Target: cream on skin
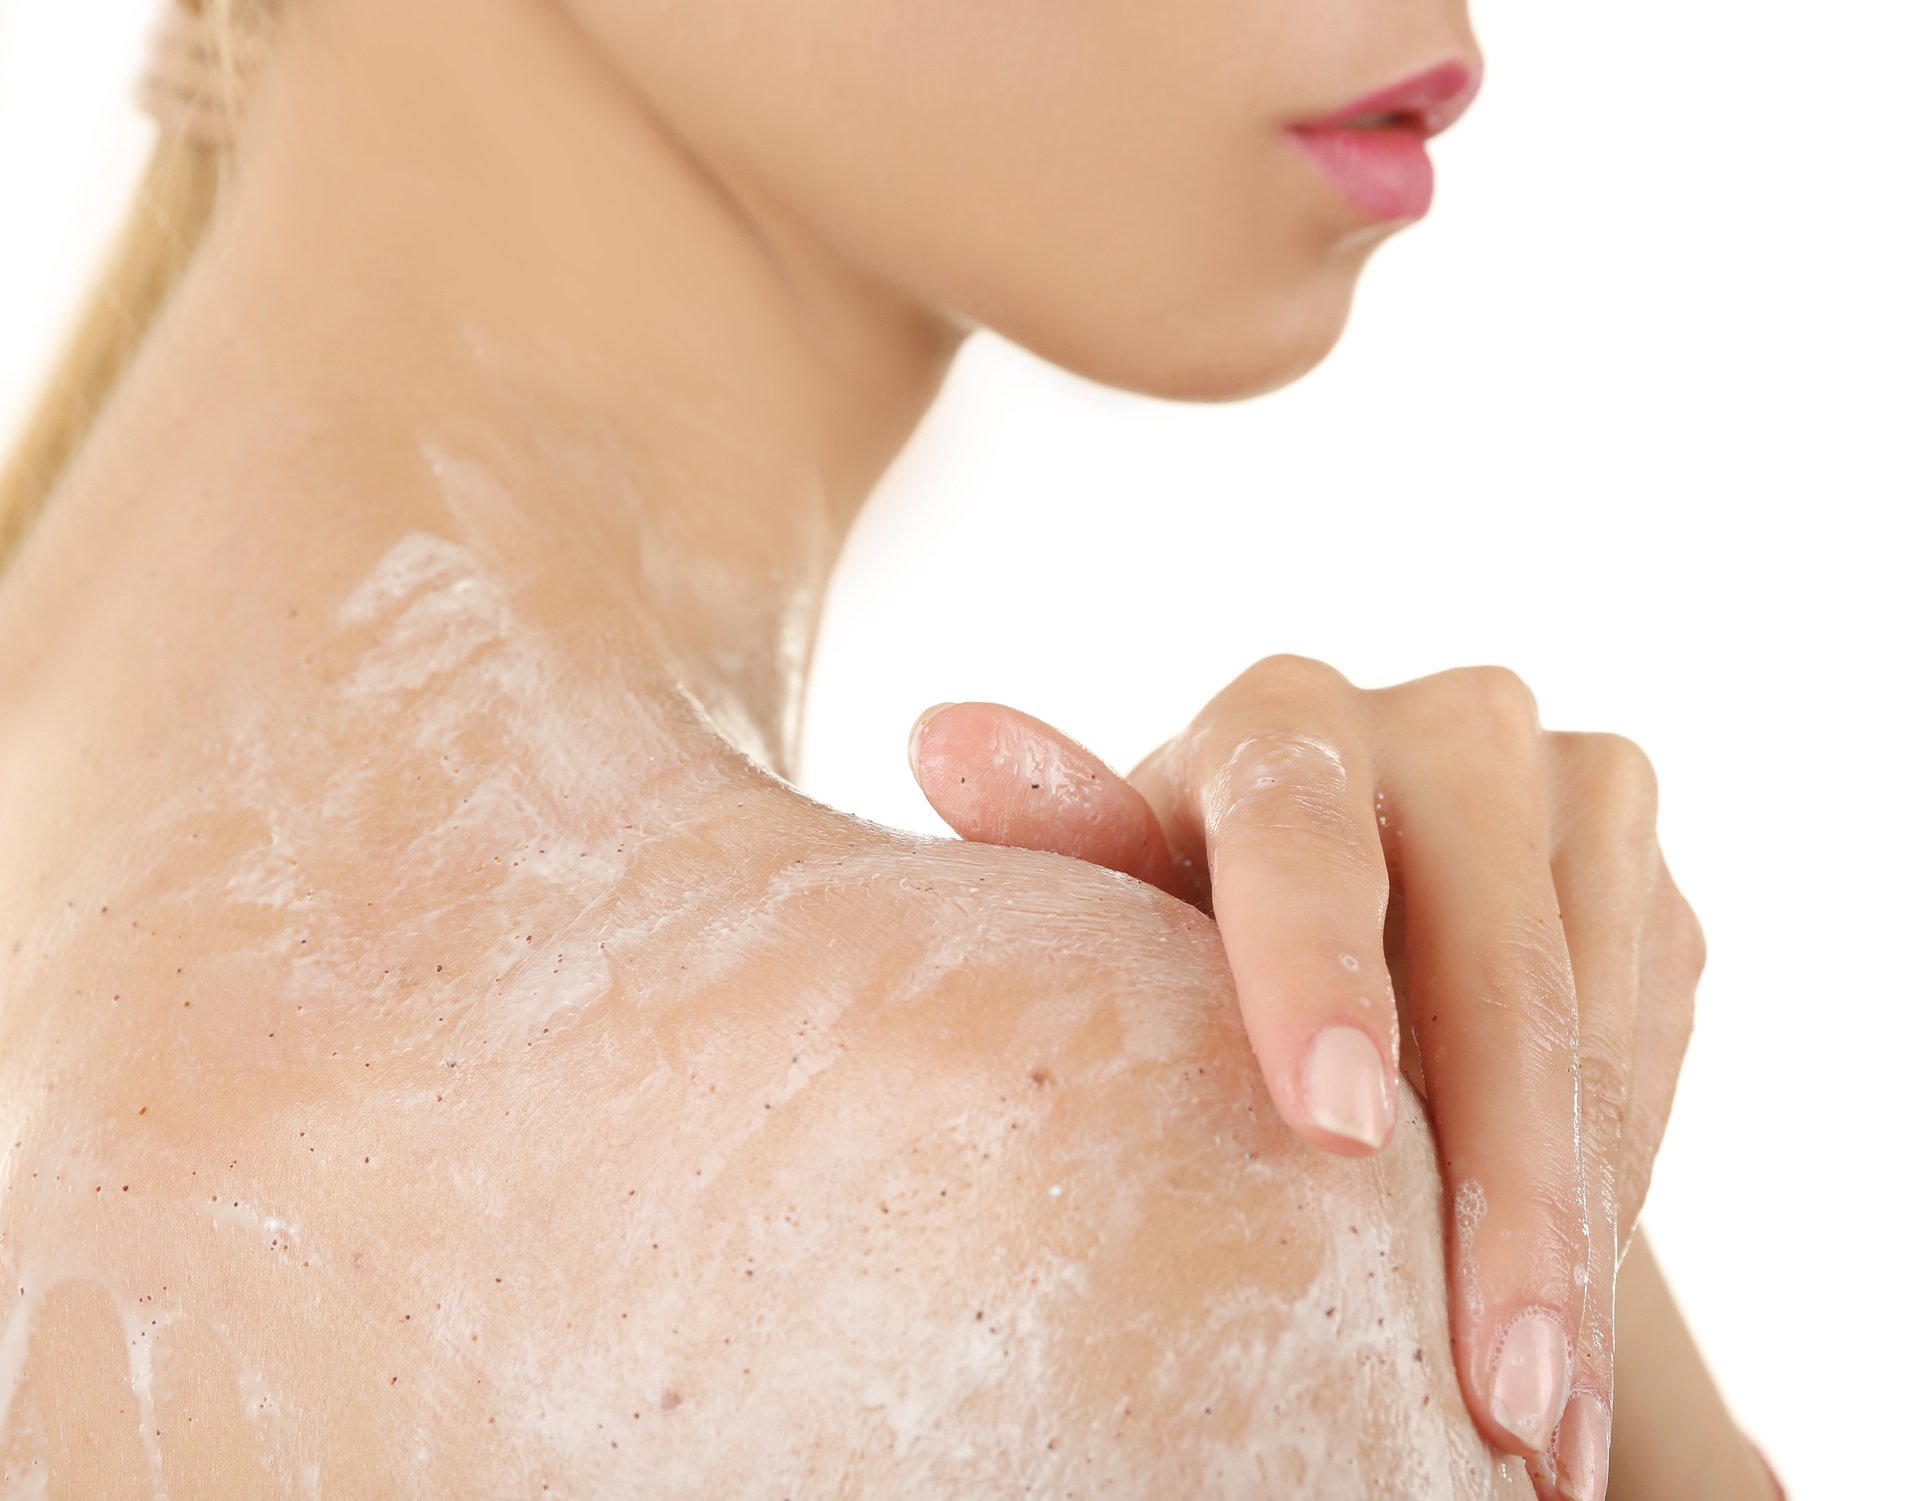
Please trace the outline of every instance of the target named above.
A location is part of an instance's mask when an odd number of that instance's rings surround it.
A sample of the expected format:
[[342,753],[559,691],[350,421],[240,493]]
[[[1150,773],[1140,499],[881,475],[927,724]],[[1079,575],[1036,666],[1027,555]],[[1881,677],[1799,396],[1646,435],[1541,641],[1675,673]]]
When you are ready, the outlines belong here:
[[1705,944],[1657,849],[1652,768],[1623,736],[1540,731],[1529,690],[1498,668],[1460,670],[1363,693],[1324,663],[1278,656],[1251,668],[1125,780],[1052,726],[1001,704],[938,705],[912,726],[911,763],[933,805],[965,837],[1073,854],[1132,874],[1214,913],[1225,941],[1247,1030],[1279,1111],[1307,1140],[1336,1151],[1377,1150],[1390,1134],[1392,1079],[1401,1059],[1428,1097],[1456,1210],[1451,1222],[1457,1357],[1466,1389],[1506,1446],[1548,1453],[1569,1495],[1603,1490],[1610,1429],[1616,1267],[1631,1237],[1685,1045]]
[[[597,576],[592,545],[544,546],[542,479],[444,411],[411,454],[330,431],[331,476],[318,484],[302,423],[288,423],[208,491],[162,474],[148,486],[201,526],[145,525],[111,546],[96,524],[146,447],[96,451],[100,491],[76,491],[17,587],[68,587],[50,679],[8,718],[7,787],[32,785],[55,825],[8,801],[10,960],[0,1096],[10,1142],[0,1244],[13,1294],[0,1327],[0,1477],[102,1495],[615,1494],[1003,1494],[1024,1483],[1078,1495],[1263,1497],[1289,1486],[1332,1497],[1529,1495],[1522,1467],[1490,1451],[1462,1404],[1446,1331],[1440,1185],[1422,1110],[1408,1089],[1396,1144],[1370,1161],[1314,1153],[1264,1107],[1215,928],[1192,907],[1091,863],[891,832],[810,803],[743,754],[668,679],[621,587]],[[201,428],[220,447],[271,425],[248,406]],[[192,587],[244,550],[232,597]]]
[[[1074,1183],[1169,1167],[1200,1224],[1242,1225],[1271,1203],[1277,1237],[1221,1237],[1194,1265],[1223,1272],[1141,1329],[1149,1348],[1234,1320],[1252,1335],[1243,1377],[1198,1346],[1181,1371],[1227,1380],[1242,1423],[1221,1441],[1321,1475],[1394,1465],[1468,1495],[1517,1492],[1523,1475],[1482,1448],[1442,1358],[1444,1299],[1433,1149],[1410,1098],[1385,1163],[1318,1156],[1266,1121],[1239,1160],[1298,1188],[1193,1169],[1262,1093],[1222,1005],[1233,997],[1214,929],[1177,903],[1046,858],[943,851],[827,813],[784,786],[817,606],[841,537],[973,326],[989,323],[1091,377],[1158,394],[1219,400],[1273,388],[1318,362],[1340,331],[1359,263],[1382,236],[1275,139],[1280,115],[1314,115],[1445,54],[1477,60],[1462,9],[1418,4],[1370,17],[1341,4],[929,9],[786,6],[305,1],[290,10],[242,140],[238,179],[203,256],[0,599],[6,639],[58,643],[1,667],[16,969],[9,988],[7,1246],[20,1291],[0,1341],[8,1464],[23,1473],[130,1388],[139,1408],[102,1449],[103,1476],[204,1476],[225,1448],[292,1495],[339,1476],[468,1474],[481,1493],[540,1460],[580,1477],[600,1458],[639,1378],[716,1445],[684,1445],[692,1487],[755,1459],[761,1479],[810,1457],[742,1448],[748,1416],[833,1445],[852,1409],[890,1414],[892,1465],[935,1464],[918,1425],[963,1395],[874,1391],[796,1417],[825,1368],[807,1358],[729,1418],[730,1335],[682,1332],[734,1314],[750,1275],[862,1312],[877,1350],[938,1353],[977,1336],[913,1294],[1010,1248],[903,1230],[896,1300],[858,1297],[863,1238],[795,1240],[734,1280],[696,1252],[725,1174],[738,1215],[772,1215],[755,1113],[811,1101],[788,1125],[805,1210],[855,1233],[828,1159],[944,1141],[1016,1172],[978,1070],[945,1077],[909,1112],[899,1078],[943,1044],[980,1063],[1012,1036],[1097,1051],[1070,1069],[1073,1134],[1035,1159],[1045,1211],[1085,1209],[1056,1287],[1135,1297],[1162,1278],[1161,1242],[1124,1236]],[[1100,1444],[1106,1408],[1080,1408],[1078,1458],[1143,1478],[1147,1452],[1183,1466],[1209,1435],[1172,1387],[1164,1422]],[[1103,1297],[1025,1313],[1036,1411],[1063,1404]],[[668,1295],[630,1198],[659,1209],[701,1294]],[[893,1039],[891,997],[948,996],[933,1030]],[[1189,1063],[1215,1084],[1104,1092]],[[664,1365],[675,1351],[712,1383],[699,1404]],[[608,1278],[589,1275],[615,1213],[625,1241]],[[1293,1437],[1264,1422],[1257,1393],[1303,1418]],[[1306,1335],[1326,1317],[1352,1341],[1340,1359]],[[1383,1259],[1411,1284],[1379,1305]],[[514,1251],[515,1277],[485,1270],[490,1247]],[[854,961],[879,928],[901,941]],[[990,1206],[1018,1179],[977,1181]]]

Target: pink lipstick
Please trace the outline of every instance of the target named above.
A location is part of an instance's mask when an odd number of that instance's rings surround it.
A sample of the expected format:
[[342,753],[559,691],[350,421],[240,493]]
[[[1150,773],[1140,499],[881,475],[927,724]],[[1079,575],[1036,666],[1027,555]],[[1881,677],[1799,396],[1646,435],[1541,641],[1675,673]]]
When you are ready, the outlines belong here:
[[1434,191],[1434,173],[1423,143],[1449,126],[1466,111],[1478,91],[1480,79],[1467,65],[1454,59],[1370,94],[1338,110],[1288,126],[1284,132],[1356,207],[1377,218],[1387,220],[1416,219],[1428,211]]

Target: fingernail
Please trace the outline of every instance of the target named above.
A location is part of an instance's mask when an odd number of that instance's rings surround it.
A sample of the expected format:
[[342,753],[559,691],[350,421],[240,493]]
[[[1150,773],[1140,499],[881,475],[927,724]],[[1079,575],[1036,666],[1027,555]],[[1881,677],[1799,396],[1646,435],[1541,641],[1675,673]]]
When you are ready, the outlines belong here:
[[914,776],[919,773],[918,754],[921,739],[928,723],[940,712],[955,706],[954,702],[943,702],[931,706],[924,711],[912,725],[908,739],[908,756],[909,764]]
[[1494,1420],[1534,1451],[1545,1452],[1551,1439],[1553,1427],[1565,1405],[1570,1386],[1570,1352],[1565,1330],[1553,1316],[1542,1312],[1530,1312],[1518,1318],[1503,1338],[1493,1378],[1491,1403]]
[[1602,1501],[1605,1496],[1610,1427],[1610,1419],[1603,1404],[1591,1394],[1581,1393],[1573,1396],[1559,1425],[1556,1438],[1559,1494],[1573,1501]]
[[1315,1125],[1376,1149],[1384,1144],[1392,1126],[1392,1102],[1383,1058],[1376,1044],[1362,1031],[1352,1026],[1337,1025],[1326,1028],[1315,1037],[1305,1065],[1304,1096],[1308,1115]]

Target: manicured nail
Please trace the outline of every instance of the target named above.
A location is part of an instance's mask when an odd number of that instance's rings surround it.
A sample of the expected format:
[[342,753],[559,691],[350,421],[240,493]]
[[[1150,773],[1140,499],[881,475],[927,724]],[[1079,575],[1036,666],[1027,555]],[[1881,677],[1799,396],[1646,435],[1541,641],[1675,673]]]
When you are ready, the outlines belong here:
[[1304,1096],[1308,1117],[1320,1128],[1375,1148],[1382,1147],[1392,1127],[1392,1102],[1384,1061],[1376,1044],[1362,1030],[1346,1025],[1333,1025],[1318,1033],[1308,1054],[1304,1076]]
[[1570,1387],[1570,1350],[1564,1329],[1554,1317],[1544,1312],[1530,1312],[1517,1319],[1502,1340],[1493,1378],[1491,1403],[1494,1420],[1534,1451],[1543,1452],[1548,1448],[1555,1424],[1565,1405]]
[[910,768],[915,776],[919,774],[918,753],[921,739],[927,725],[940,712],[955,706],[954,702],[946,702],[933,705],[926,709],[912,725],[908,739],[908,757]]
[[1602,1403],[1591,1394],[1581,1393],[1572,1396],[1559,1425],[1556,1437],[1559,1494],[1573,1501],[1601,1501],[1605,1498],[1610,1426],[1610,1419]]

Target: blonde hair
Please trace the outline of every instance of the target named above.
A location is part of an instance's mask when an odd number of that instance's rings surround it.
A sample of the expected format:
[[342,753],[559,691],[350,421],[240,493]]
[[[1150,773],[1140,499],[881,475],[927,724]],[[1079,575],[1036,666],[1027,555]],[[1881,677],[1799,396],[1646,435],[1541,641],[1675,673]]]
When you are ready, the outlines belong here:
[[226,131],[178,128],[182,110],[204,124],[213,117],[233,121],[244,57],[242,43],[257,34],[272,0],[173,0],[176,21],[189,20],[210,55],[191,99],[173,95],[173,118],[156,107],[155,90],[180,86],[180,29],[164,25],[156,30],[156,63],[142,83],[142,104],[163,123],[124,219],[0,474],[0,570],[4,570],[74,459],[199,244],[216,205],[227,166]]

